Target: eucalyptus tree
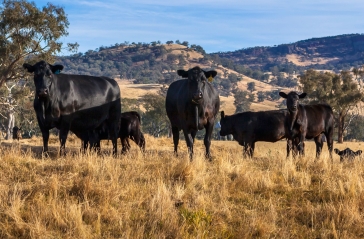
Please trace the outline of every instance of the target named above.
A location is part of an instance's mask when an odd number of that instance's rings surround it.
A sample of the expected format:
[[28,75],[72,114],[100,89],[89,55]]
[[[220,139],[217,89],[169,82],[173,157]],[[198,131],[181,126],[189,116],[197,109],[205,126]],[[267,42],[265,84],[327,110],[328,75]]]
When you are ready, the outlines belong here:
[[300,89],[307,93],[310,103],[327,103],[332,106],[335,116],[336,124],[338,128],[338,143],[343,143],[344,132],[347,126],[346,119],[353,111],[357,107],[358,103],[364,99],[364,95],[358,84],[358,82],[353,79],[353,75],[348,71],[342,71],[338,74],[327,72],[320,72],[313,70],[307,70],[304,74],[299,77],[301,85]]
[[[78,46],[77,42],[72,44],[68,43],[66,48],[62,48],[63,44],[61,38],[68,35],[67,29],[69,25],[68,20],[63,8],[49,3],[45,6],[41,8],[37,7],[34,2],[30,2],[23,0],[3,0],[0,6],[0,88],[6,84],[11,85],[15,85],[20,79],[26,79],[25,70],[21,67],[26,59],[29,62],[36,62],[40,60],[45,60],[51,62],[55,60],[55,54],[60,53],[63,49],[76,50]],[[11,106],[15,104],[9,104],[7,111],[8,119],[13,119],[13,115],[14,111]],[[8,93],[7,97],[9,102],[13,102],[11,90],[8,86]]]

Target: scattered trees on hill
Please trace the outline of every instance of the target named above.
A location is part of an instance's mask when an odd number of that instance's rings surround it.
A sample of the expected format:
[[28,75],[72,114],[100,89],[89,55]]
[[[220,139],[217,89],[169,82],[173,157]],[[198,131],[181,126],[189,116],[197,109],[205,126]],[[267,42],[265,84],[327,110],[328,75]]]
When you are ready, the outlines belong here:
[[247,85],[247,90],[248,90],[252,93],[254,90],[255,92],[255,82],[249,82]]
[[344,138],[344,132],[348,125],[345,122],[346,119],[350,112],[356,107],[357,103],[363,100],[364,94],[359,88],[357,82],[354,81],[352,74],[348,71],[342,71],[338,74],[327,72],[322,73],[314,70],[308,70],[299,78],[302,85],[301,89],[307,93],[309,101],[312,103],[329,103],[333,108],[335,115],[336,124],[338,128],[338,143],[342,143]]
[[252,94],[247,91],[238,90],[234,90],[234,105],[236,108],[235,113],[238,113],[248,111],[250,110],[251,103],[254,101],[254,94]]
[[264,101],[266,97],[264,92],[260,91],[258,91],[257,94],[257,98],[258,102],[263,102]]

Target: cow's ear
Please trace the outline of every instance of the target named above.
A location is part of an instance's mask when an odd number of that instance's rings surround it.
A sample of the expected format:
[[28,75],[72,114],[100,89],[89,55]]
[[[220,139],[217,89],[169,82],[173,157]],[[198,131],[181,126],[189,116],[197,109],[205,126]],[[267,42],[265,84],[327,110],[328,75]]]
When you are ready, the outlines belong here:
[[279,95],[283,98],[287,99],[287,94],[283,92],[279,92]]
[[188,78],[188,71],[182,70],[177,70],[177,74],[182,77],[184,78]]
[[340,155],[340,150],[339,150],[336,148],[335,147],[334,152],[339,155]]
[[301,99],[306,97],[307,93],[303,93],[299,95],[300,100]]
[[59,74],[63,69],[64,68],[63,65],[55,65],[51,66],[51,69],[54,74]]
[[204,73],[206,77],[206,78],[210,78],[210,77],[214,78],[217,74],[217,72],[213,70],[212,71],[204,72]]
[[221,111],[221,118],[222,120],[225,116],[225,115],[224,111]]
[[33,73],[34,71],[34,67],[31,65],[27,63],[25,63],[24,62],[23,67],[29,71],[27,72]]

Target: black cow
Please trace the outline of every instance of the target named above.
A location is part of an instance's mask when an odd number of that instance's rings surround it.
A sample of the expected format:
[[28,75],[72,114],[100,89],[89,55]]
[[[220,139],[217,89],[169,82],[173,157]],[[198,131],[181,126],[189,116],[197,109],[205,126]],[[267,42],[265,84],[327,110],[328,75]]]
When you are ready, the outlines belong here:
[[13,129],[13,140],[18,140],[18,142],[21,138],[22,140],[22,131],[21,127],[14,126]]
[[[279,95],[287,100],[287,108],[290,113],[290,129],[292,138],[298,139],[297,148],[300,154],[304,155],[304,139],[314,139],[316,146],[316,159],[320,156],[322,150],[323,144],[321,134],[323,133],[326,137],[328,149],[330,154],[330,158],[332,158],[333,144],[334,118],[333,111],[331,107],[327,104],[323,104],[303,105],[299,104],[299,100],[305,97],[307,93],[298,94],[293,91],[287,94],[283,92],[280,92]],[[299,130],[294,130],[293,128],[297,129]]]
[[[145,139],[143,134],[141,131],[141,118],[139,112],[134,111],[127,112],[121,113],[120,128],[118,135],[121,141],[122,147],[122,153],[125,153],[130,150],[131,147],[129,143],[129,139],[135,142],[140,148],[144,153],[145,149]],[[83,147],[85,150],[88,146],[88,144],[95,144],[96,150],[100,150],[100,140],[109,139],[109,135],[107,127],[108,125],[104,124],[85,135],[79,135],[83,140]],[[93,140],[90,140],[90,137],[94,137]]]
[[[253,157],[255,146],[255,142],[260,141],[271,142],[275,142],[285,138],[290,139],[289,122],[289,112],[286,110],[273,110],[271,111],[247,112],[239,113],[229,116],[225,115],[224,111],[221,112],[221,121],[220,119],[221,128],[220,135],[224,136],[232,134],[234,139],[242,146],[244,147],[243,152],[243,156]],[[287,150],[287,158],[289,155],[290,150],[292,147],[292,141],[288,139]]]
[[349,148],[347,148],[341,151],[335,147],[334,152],[340,156],[340,162],[343,162],[345,158],[350,159],[348,160],[353,160],[356,156],[360,156],[362,154],[362,150],[354,151]]
[[204,144],[206,149],[206,157],[211,159],[210,151],[211,137],[216,116],[219,110],[220,104],[219,96],[217,92],[214,88],[208,81],[217,75],[217,71],[205,71],[197,66],[187,71],[183,70],[177,70],[178,75],[188,79],[183,79],[173,82],[168,89],[166,99],[166,112],[171,124],[174,144],[174,151],[177,156],[177,151],[179,139],[179,131],[183,130],[189,152],[190,158],[192,160],[194,139],[198,130],[205,128]]
[[119,129],[119,124],[121,111],[120,90],[118,85],[115,80],[105,77],[100,77],[81,75],[59,74],[63,67],[62,65],[52,65],[44,61],[41,61],[33,65],[27,64],[22,65],[31,73],[34,73],[34,82],[36,90],[35,94],[34,105],[39,126],[42,132],[43,140],[43,152],[46,153],[48,149],[49,130],[54,127],[59,128],[60,150],[60,155],[64,155],[65,151],[65,144],[69,130],[80,136],[81,132],[87,132],[95,129],[104,123],[107,125],[113,145],[113,153],[117,154],[117,136]]

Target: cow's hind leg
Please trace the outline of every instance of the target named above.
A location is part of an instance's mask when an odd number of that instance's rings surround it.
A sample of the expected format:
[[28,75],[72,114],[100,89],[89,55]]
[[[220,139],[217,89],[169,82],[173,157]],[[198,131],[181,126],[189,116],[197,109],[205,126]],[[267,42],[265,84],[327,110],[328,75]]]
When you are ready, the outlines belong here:
[[249,143],[245,142],[244,145],[243,157],[246,158],[246,157],[251,158],[253,157],[254,150],[255,144],[253,143]]
[[127,137],[123,137],[121,138],[122,150],[122,154],[123,154],[127,153],[130,149],[130,146],[129,141]]
[[255,142],[253,142],[249,145],[249,150],[248,148],[249,152],[248,150],[249,157],[253,158],[255,147]]
[[174,153],[177,157],[178,156],[178,152],[176,151],[178,151],[179,135],[179,131],[178,127],[172,126],[173,141],[174,145]]
[[243,146],[243,158],[246,158],[248,156],[249,158],[249,153],[248,152],[249,148],[249,144],[245,142],[244,142],[242,146]]
[[328,148],[331,161],[333,162],[332,151],[333,153],[333,128],[330,128],[327,133],[325,133],[326,138],[327,142],[327,144]]
[[205,132],[204,143],[206,150],[206,155],[205,153],[206,158],[210,160],[212,159],[211,157],[210,150],[212,134],[213,131],[214,121],[210,122],[207,122],[209,123],[205,125]]
[[89,133],[88,137],[89,137],[90,150],[92,150],[92,149],[99,154],[101,153],[101,149],[99,136],[98,135],[95,130],[90,130]]
[[288,139],[287,140],[287,145],[286,150],[287,154],[286,157],[289,158],[290,153],[292,149],[292,140]]
[[314,139],[316,146],[316,159],[318,159],[319,158],[322,151],[323,144],[322,139],[321,133],[320,135],[316,136]]
[[62,127],[59,132],[60,149],[60,156],[64,156],[66,155],[65,146],[69,130],[69,128],[67,127]]

